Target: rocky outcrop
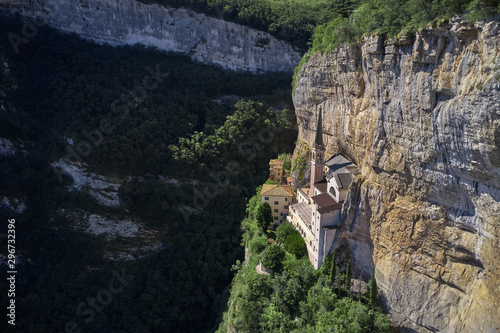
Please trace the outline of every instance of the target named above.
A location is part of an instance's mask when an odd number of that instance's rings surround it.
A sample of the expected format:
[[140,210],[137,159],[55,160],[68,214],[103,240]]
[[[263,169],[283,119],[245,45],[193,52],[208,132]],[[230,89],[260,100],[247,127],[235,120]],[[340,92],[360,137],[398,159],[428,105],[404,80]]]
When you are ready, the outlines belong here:
[[32,18],[38,18],[61,31],[75,33],[89,40],[114,45],[130,45],[139,44],[156,47],[161,50],[183,53],[200,62],[219,65],[227,69],[255,72],[278,71],[293,71],[301,56],[288,44],[273,37],[267,33],[193,12],[185,9],[168,8],[152,4],[147,4],[133,0],[4,0],[0,4],[0,8]]
[[337,244],[349,245],[356,277],[370,278],[374,267],[382,301],[397,327],[404,331],[433,332],[498,332],[500,328],[500,26],[499,18],[471,25],[458,18],[445,26],[424,30],[414,36],[404,36],[404,40],[386,40],[381,36],[366,37],[360,45],[341,48],[328,55],[316,54],[303,66],[293,98],[299,124],[299,139],[311,145],[314,138],[315,115],[319,108],[323,109],[325,141],[329,153],[341,151],[359,165],[361,173],[346,202],[346,217]]

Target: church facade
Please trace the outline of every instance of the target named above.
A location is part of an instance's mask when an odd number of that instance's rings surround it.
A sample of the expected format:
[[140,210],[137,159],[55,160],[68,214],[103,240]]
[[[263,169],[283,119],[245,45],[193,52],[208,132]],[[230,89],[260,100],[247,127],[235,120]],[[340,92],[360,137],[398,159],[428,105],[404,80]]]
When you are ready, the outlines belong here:
[[291,206],[288,219],[301,234],[307,245],[309,259],[316,269],[320,267],[333,246],[339,223],[341,210],[349,188],[355,176],[359,173],[357,166],[338,153],[333,155],[325,161],[325,149],[322,136],[322,114],[320,109],[318,119],[315,140],[312,147],[310,183],[309,188],[298,188],[297,193],[297,203]]

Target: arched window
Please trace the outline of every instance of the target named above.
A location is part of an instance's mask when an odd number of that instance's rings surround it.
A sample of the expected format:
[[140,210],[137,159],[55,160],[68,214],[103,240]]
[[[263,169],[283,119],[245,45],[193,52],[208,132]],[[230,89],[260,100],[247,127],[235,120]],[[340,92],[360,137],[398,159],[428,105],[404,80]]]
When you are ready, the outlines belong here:
[[335,188],[332,186],[331,186],[329,190],[330,193],[335,197],[337,196]]

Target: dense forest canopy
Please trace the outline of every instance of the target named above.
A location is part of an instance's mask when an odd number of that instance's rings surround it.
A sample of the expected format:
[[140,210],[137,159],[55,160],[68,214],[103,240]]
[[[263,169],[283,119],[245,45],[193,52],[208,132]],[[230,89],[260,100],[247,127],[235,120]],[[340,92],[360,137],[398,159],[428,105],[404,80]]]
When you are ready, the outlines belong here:
[[[171,55],[138,46],[121,48],[122,52],[114,48],[103,48],[91,43],[83,43],[77,38],[60,35],[46,28],[17,54],[13,54],[7,38],[2,40],[8,56],[12,61],[12,70],[19,88],[11,93],[12,105],[21,110],[30,110],[24,119],[20,119],[20,114],[8,115],[8,110],[2,110],[6,120],[0,124],[0,129],[7,137],[11,133],[26,140],[42,143],[51,156],[51,161],[64,153],[75,159],[79,154],[88,163],[105,168],[135,173],[169,173],[168,164],[171,157],[168,145],[177,143],[179,138],[195,131],[209,134],[221,125],[234,110],[232,103],[221,103],[217,101],[224,96],[257,97],[271,103],[283,100],[291,106],[289,91],[286,85],[290,80],[288,74],[255,75],[228,71],[192,62],[183,55]],[[66,151],[66,139],[73,139],[74,145],[70,152]],[[13,28],[4,27],[10,31],[21,31],[21,27]],[[99,128],[103,139],[96,133]],[[57,132],[59,136],[51,135]]]
[[[26,211],[17,212],[5,205],[0,206],[2,222],[15,217],[17,226],[18,271],[16,332],[211,332],[225,302],[224,291],[232,279],[231,265],[243,256],[239,223],[245,207],[245,199],[256,185],[266,179],[268,159],[283,151],[290,152],[296,135],[292,111],[283,108],[273,109],[273,105],[291,105],[289,74],[256,75],[227,71],[193,62],[186,57],[136,46],[116,48],[87,42],[74,35],[62,34],[44,27],[16,54],[6,36],[10,32],[21,32],[23,21],[0,16],[0,56],[3,63],[1,93],[0,136],[23,144],[23,151],[0,155],[0,196],[21,198],[26,205]],[[164,249],[138,261],[106,260],[103,255],[109,243],[104,235],[95,236],[76,229],[68,212],[132,219],[155,232]],[[125,180],[119,189],[120,207],[103,206],[85,189],[69,188],[73,181],[70,176],[60,174],[51,164],[61,158],[82,163],[95,173],[120,177]],[[106,291],[111,280],[117,289],[117,274],[125,282],[119,293],[113,294],[112,301],[94,304]],[[165,177],[177,177],[177,182],[165,182]],[[2,279],[0,289],[7,290],[7,281]],[[123,243],[131,242],[126,238],[120,238]]]

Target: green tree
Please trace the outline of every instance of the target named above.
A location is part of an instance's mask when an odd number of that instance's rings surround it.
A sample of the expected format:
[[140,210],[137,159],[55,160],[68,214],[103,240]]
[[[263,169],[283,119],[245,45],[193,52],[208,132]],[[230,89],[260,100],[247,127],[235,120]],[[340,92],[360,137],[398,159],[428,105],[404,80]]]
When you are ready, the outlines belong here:
[[272,185],[278,184],[276,183],[278,182],[269,178],[270,179],[266,180],[265,184]]
[[276,232],[276,241],[279,243],[283,243],[287,237],[297,231],[292,224],[288,222],[283,223],[277,227]]
[[334,251],[332,255],[331,267],[330,276],[330,282],[332,286],[334,285],[336,276],[336,262],[335,264],[336,256],[336,251]]
[[284,246],[286,250],[290,253],[295,255],[299,259],[305,257],[307,254],[307,248],[305,243],[302,237],[299,232],[295,230],[295,232],[287,236],[284,242]]
[[348,17],[350,12],[354,7],[355,6],[353,2],[354,1],[344,0],[330,0],[328,7],[330,18],[333,18],[339,15],[343,16],[344,17]]
[[378,289],[375,276],[375,267],[373,271],[372,277],[369,282],[369,304],[373,306],[376,305],[378,297]]
[[267,236],[265,235],[260,235],[262,236],[257,236],[252,238],[249,242],[249,248],[250,252],[254,254],[258,254],[260,253],[266,248],[267,244]]
[[346,272],[345,279],[345,284],[344,291],[348,293],[350,289],[351,279],[352,274],[351,269],[351,259],[349,259]]
[[272,211],[271,206],[266,202],[264,202],[264,203],[260,205],[257,211],[256,218],[258,226],[260,227],[263,233],[265,233],[270,224],[273,220]]
[[265,308],[261,317],[261,327],[263,332],[289,332],[293,322],[290,317],[290,316],[286,311],[286,307],[284,307],[285,312],[278,306],[272,302]]
[[360,302],[354,301],[348,297],[344,297],[337,301],[333,310],[328,312],[321,312],[318,314],[318,318],[315,329],[315,332],[322,333],[333,332],[345,332],[354,333],[373,332],[372,325],[373,322],[370,315],[370,311],[368,307]]
[[376,309],[373,314],[373,318],[376,329],[377,327],[377,332],[384,333],[388,332],[387,333],[391,332],[391,322],[388,316],[381,311],[380,309]]
[[283,153],[278,158],[279,160],[283,160],[284,161],[283,165],[283,169],[287,171],[290,171],[291,169],[291,159],[290,155]]
[[256,218],[256,214],[259,206],[260,206],[261,198],[260,193],[262,188],[262,184],[256,188],[256,194],[250,198],[247,207],[246,211],[249,218],[254,219]]
[[285,251],[281,246],[277,245],[271,245],[267,250],[263,258],[262,259],[262,263],[265,267],[277,272],[281,270],[283,266],[283,259],[284,261],[286,255]]

